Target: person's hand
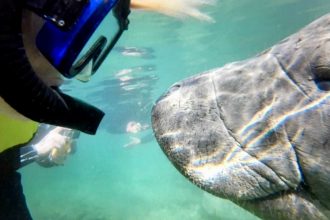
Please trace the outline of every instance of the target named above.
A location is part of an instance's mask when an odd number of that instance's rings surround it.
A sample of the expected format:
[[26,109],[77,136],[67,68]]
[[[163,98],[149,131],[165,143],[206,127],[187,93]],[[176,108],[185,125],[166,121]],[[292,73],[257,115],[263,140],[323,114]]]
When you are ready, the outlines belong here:
[[56,127],[52,130],[36,144],[32,146],[38,152],[38,157],[37,162],[41,165],[47,167],[58,165],[62,165],[67,157],[67,155],[71,153],[75,150],[76,140],[78,136],[78,131],[66,128],[60,127]]
[[215,21],[211,17],[200,11],[200,7],[204,5],[213,5],[215,2],[215,0],[131,0],[131,6],[132,8],[149,10],[154,11],[170,16],[181,18],[188,17],[192,17],[201,20],[211,22]]

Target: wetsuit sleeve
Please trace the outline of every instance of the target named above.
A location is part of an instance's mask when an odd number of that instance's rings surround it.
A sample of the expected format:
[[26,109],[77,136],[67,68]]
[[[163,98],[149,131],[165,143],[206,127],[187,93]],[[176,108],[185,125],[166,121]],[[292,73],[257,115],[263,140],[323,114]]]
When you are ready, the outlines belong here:
[[104,114],[102,111],[90,105],[63,93],[57,88],[50,88],[40,79],[36,75],[29,62],[24,49],[21,31],[21,18],[23,3],[19,0],[1,0],[0,3],[0,96],[10,105],[21,114],[35,121],[76,129],[89,134],[95,134],[98,126]]

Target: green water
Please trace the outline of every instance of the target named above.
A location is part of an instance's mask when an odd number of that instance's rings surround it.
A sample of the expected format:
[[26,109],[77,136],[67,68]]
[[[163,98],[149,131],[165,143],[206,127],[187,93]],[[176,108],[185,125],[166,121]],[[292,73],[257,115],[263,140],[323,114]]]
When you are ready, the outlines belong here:
[[[131,14],[131,22],[129,30],[120,41],[118,47],[89,84],[73,82],[65,87],[68,92],[102,108],[107,114],[96,136],[81,135],[76,153],[68,159],[64,166],[46,169],[34,164],[22,169],[24,189],[31,212],[35,220],[166,220],[242,219],[247,220],[257,218],[228,201],[216,198],[204,192],[185,179],[168,161],[154,139],[150,128],[138,134],[125,134],[125,127],[128,121],[134,120],[150,125],[150,110],[152,105],[163,92],[173,83],[186,77],[213,68],[221,66],[226,63],[247,58],[271,46],[280,40],[296,31],[318,17],[330,11],[330,0],[244,0],[240,1],[222,0],[214,7],[208,7],[203,9],[217,21],[211,24],[192,20],[180,21],[155,14],[135,11]],[[138,56],[123,55],[124,47],[133,47],[143,53]],[[142,143],[129,148],[122,147],[131,141],[132,137],[140,138]],[[118,73],[124,69],[131,80],[120,81]]]

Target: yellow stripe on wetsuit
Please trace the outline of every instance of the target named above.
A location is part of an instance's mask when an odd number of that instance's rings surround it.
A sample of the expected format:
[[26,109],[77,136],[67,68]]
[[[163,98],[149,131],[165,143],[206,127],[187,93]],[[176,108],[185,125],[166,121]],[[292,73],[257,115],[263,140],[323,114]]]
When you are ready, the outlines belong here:
[[14,119],[0,114],[0,152],[1,152],[7,149],[16,145],[21,144],[28,142],[36,131],[38,127],[38,123],[35,122],[30,120],[24,120]]

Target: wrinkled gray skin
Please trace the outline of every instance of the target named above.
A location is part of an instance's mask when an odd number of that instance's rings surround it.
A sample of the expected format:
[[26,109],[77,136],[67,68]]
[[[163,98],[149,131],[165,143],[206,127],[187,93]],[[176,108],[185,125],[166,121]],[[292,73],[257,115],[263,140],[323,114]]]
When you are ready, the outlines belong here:
[[330,199],[330,13],[314,22],[295,34],[255,57],[241,62],[235,62],[184,80],[173,85],[166,94],[159,99],[153,109],[152,118],[154,132],[158,142],[167,156],[179,171],[199,187],[219,197],[229,199],[263,219],[330,219]]

